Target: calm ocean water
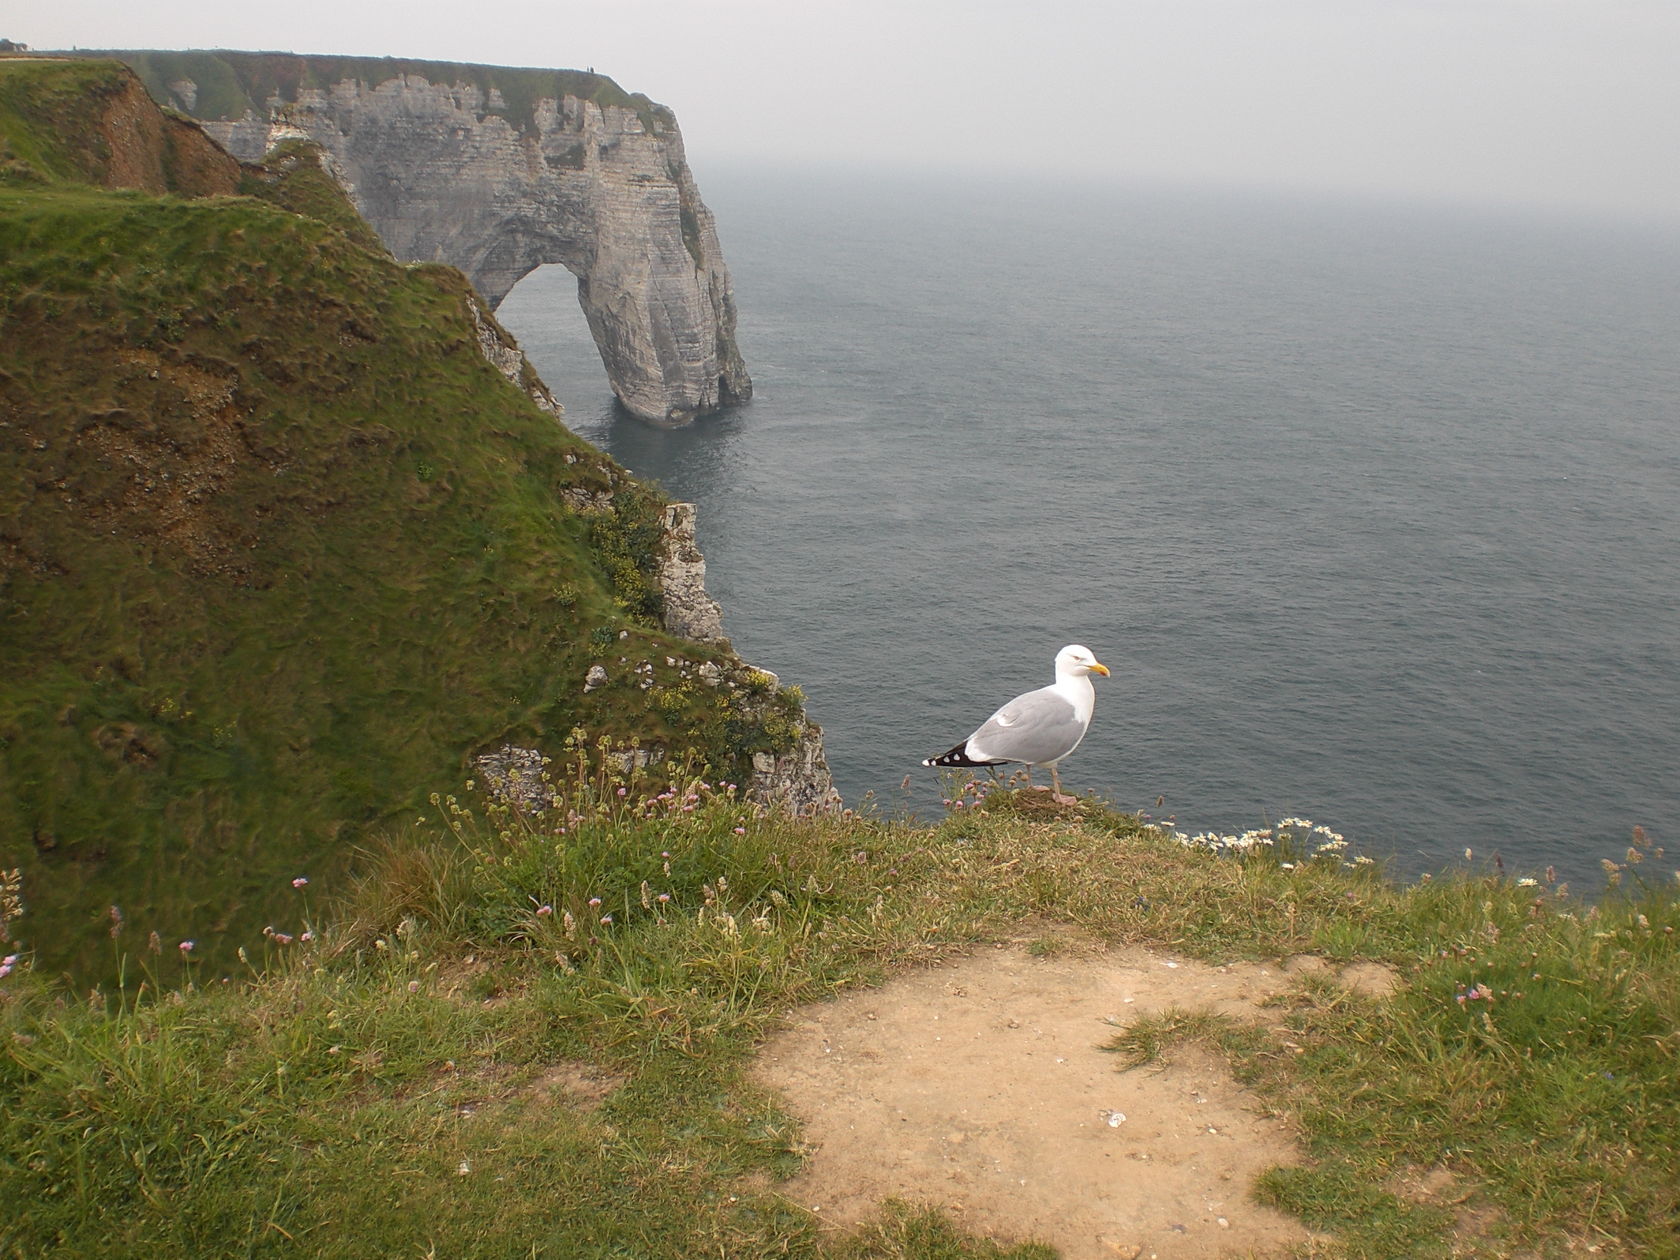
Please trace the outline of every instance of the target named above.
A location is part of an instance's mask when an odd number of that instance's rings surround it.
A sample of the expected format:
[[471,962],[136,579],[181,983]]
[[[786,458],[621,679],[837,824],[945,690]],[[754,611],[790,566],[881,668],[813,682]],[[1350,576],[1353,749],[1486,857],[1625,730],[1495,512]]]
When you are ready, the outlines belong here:
[[1167,192],[702,170],[736,285],[742,346],[758,390],[752,404],[677,431],[641,424],[613,405],[566,272],[549,267],[525,279],[500,310],[582,434],[699,508],[700,537],[732,640],[747,658],[804,687],[846,800],[938,813],[938,779],[918,762],[960,739],[1004,698],[1049,681],[1051,656],[1066,642],[1086,642],[1108,666],[1091,735],[1062,768],[1066,785],[1200,829],[1239,829],[1297,813],[1329,824],[1403,875],[1501,851],[1508,866],[1595,881],[1600,858],[1620,856],[1635,823],[1680,851],[1680,233],[1625,226]]

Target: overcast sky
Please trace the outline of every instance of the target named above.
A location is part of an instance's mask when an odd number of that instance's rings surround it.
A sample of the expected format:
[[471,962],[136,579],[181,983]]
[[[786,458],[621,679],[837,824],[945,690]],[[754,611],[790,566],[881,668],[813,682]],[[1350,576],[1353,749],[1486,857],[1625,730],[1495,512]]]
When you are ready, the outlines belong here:
[[1266,186],[1474,202],[1510,202],[1680,219],[1680,0],[805,0],[496,0],[489,2],[306,0],[244,5],[222,0],[0,0],[0,34],[35,47],[256,48],[595,69],[676,109],[702,189],[708,161],[832,162]]

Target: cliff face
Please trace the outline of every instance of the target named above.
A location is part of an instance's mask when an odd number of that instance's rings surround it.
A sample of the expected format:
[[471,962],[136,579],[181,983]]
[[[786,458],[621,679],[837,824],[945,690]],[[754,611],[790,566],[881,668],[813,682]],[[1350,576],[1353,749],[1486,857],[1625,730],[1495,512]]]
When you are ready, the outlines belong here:
[[674,423],[750,397],[751,381],[735,343],[735,302],[711,214],[699,197],[673,113],[594,75],[427,63],[220,52],[193,54],[113,53],[132,64],[159,99],[198,118],[237,157],[256,161],[279,139],[303,135],[321,145],[357,206],[399,260],[444,262],[462,269],[494,308],[526,273],[547,262],[564,265],[578,277],[579,296],[614,390],[626,407],[643,418]]

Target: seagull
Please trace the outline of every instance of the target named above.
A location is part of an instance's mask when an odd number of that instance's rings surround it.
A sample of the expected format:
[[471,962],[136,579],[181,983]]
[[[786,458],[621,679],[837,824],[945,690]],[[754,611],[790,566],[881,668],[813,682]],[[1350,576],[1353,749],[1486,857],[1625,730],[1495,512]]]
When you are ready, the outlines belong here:
[[1055,658],[1056,683],[1018,696],[1000,708],[965,740],[943,754],[922,761],[924,766],[989,767],[1013,761],[1027,765],[1029,782],[1032,768],[1041,765],[1050,769],[1057,801],[1068,802],[1073,799],[1062,795],[1056,763],[1074,751],[1087,732],[1093,715],[1095,694],[1090,675],[1111,673],[1086,646],[1068,645]]

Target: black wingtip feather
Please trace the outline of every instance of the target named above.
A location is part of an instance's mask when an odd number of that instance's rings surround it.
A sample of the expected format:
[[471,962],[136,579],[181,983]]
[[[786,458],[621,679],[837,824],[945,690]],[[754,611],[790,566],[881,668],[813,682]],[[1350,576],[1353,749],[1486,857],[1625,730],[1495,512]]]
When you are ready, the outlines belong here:
[[966,741],[938,756],[923,760],[923,766],[977,768],[1003,764],[999,759],[977,760],[966,755]]

